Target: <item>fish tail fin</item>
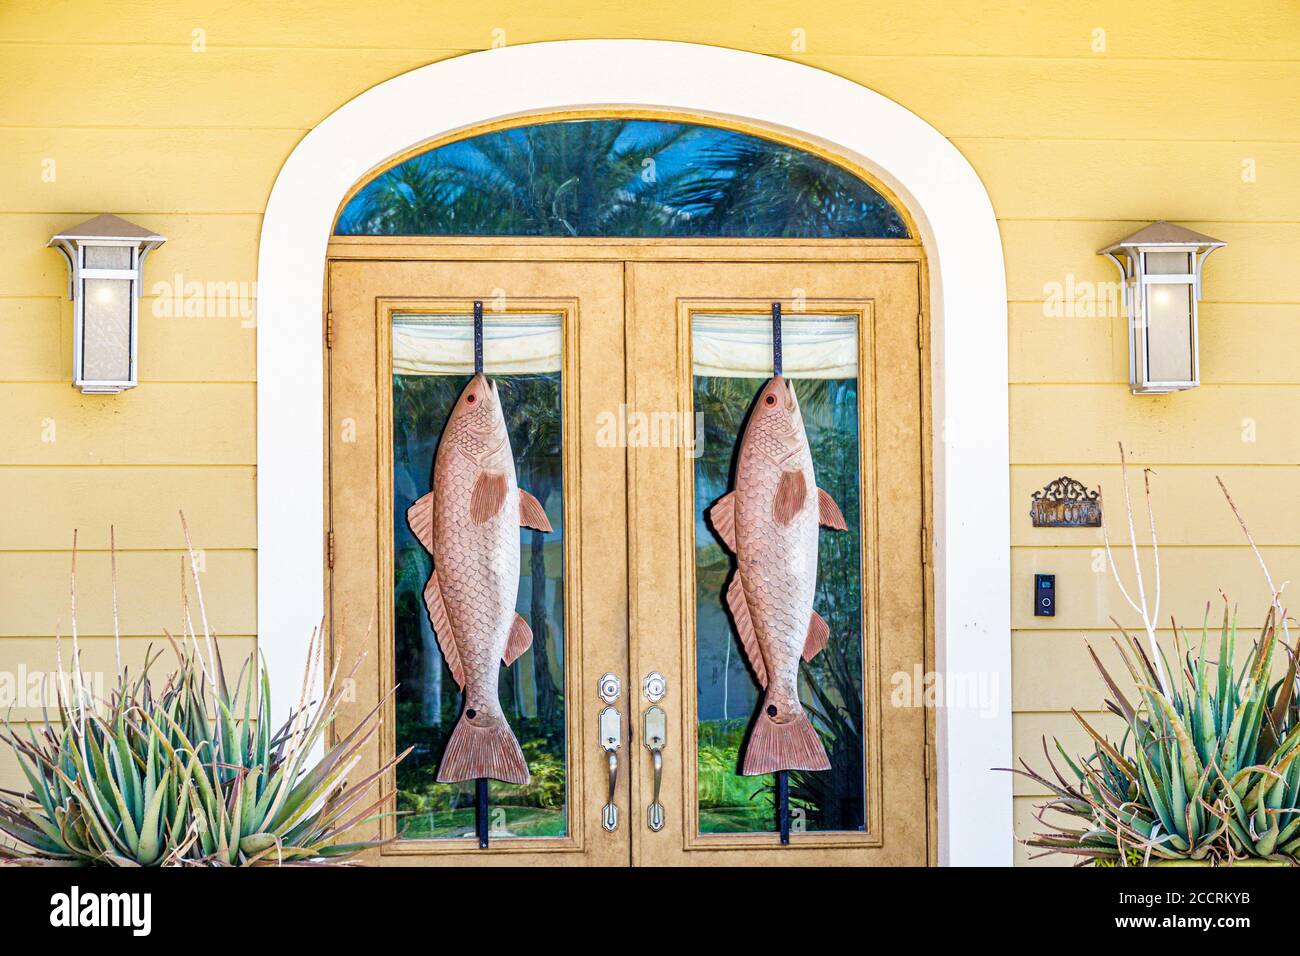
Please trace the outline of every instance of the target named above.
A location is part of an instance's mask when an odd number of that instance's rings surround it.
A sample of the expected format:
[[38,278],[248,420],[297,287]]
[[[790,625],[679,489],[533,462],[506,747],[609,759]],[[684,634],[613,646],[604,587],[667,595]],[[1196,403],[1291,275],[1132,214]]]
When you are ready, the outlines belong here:
[[529,771],[520,746],[510,727],[503,721],[487,727],[473,725],[463,714],[451,734],[438,770],[437,781],[445,783],[481,778],[490,778],[513,784],[526,785],[530,779]]
[[748,776],[759,775],[785,770],[805,770],[816,771],[830,769],[830,763],[821,741],[806,714],[800,714],[786,723],[776,723],[765,714],[760,714],[744,750],[741,774]]

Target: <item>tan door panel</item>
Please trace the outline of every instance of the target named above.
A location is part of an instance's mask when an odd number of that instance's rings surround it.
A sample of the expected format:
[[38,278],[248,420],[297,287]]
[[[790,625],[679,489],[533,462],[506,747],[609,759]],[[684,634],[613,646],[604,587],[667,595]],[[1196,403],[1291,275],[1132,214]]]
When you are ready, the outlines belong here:
[[[371,862],[388,864],[577,863],[620,865],[628,863],[627,824],[611,834],[600,825],[608,768],[597,739],[598,676],[610,671],[626,685],[626,602],[625,457],[622,449],[597,446],[596,415],[624,392],[622,263],[332,261],[329,273],[329,474],[333,564],[328,587],[333,658],[346,666],[365,653],[356,678],[355,700],[343,711],[338,733],[346,733],[394,684],[393,521],[410,503],[393,501],[391,328],[395,314],[470,314],[475,299],[484,301],[489,323],[496,312],[560,314],[564,348],[561,381],[564,529],[564,684],[567,790],[567,832],[564,836],[495,838],[486,852],[470,838],[400,839],[370,856]],[[384,706],[384,723],[354,777],[375,770],[381,753],[395,753],[395,706],[391,698]],[[390,773],[382,786],[389,810],[393,809],[395,776]],[[618,802],[626,808],[629,774],[623,773]],[[393,835],[395,823],[390,817],[372,832]],[[618,757],[626,760],[626,741]]]
[[[637,864],[925,864],[928,860],[927,726],[923,708],[888,706],[889,676],[925,665],[927,636],[926,571],[922,561],[922,528],[927,500],[923,453],[922,352],[918,338],[919,266],[916,262],[830,263],[628,263],[628,406],[638,414],[671,413],[689,421],[693,408],[690,318],[695,312],[750,314],[760,323],[776,299],[788,313],[855,314],[858,328],[862,604],[865,802],[864,829],[796,833],[784,848],[774,832],[701,833],[697,803],[695,510],[693,458],[679,449],[647,446],[628,449],[631,672],[639,695],[643,676],[656,670],[667,678],[667,745],[663,753],[664,827],[656,833],[645,824],[653,786],[647,749],[638,747],[633,784],[633,861]],[[638,695],[636,710],[641,713],[650,703]]]

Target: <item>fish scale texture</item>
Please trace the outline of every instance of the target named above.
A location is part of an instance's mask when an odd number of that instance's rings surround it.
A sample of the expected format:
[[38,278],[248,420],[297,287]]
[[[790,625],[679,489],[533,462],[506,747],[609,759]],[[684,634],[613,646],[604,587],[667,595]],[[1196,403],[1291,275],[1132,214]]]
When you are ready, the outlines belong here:
[[434,535],[436,567],[444,601],[464,671],[467,707],[487,716],[502,717],[498,696],[499,669],[512,624],[519,579],[518,491],[512,466],[507,472],[507,488],[503,507],[483,524],[475,526],[470,519],[470,499],[480,468],[452,448],[439,449],[434,478]]
[[[825,750],[800,701],[798,691],[799,664],[807,640],[816,587],[820,520],[816,482],[804,424],[792,390],[780,378],[769,380],[746,425],[739,452],[733,501],[735,550],[745,605],[766,676],[765,696],[743,753],[741,774],[754,775],[792,769],[823,770],[831,767]],[[790,520],[784,524],[775,517],[778,489],[785,472],[801,473],[805,495]]]
[[[481,374],[469,383],[453,409],[434,459],[431,548],[437,585],[463,681],[464,707],[440,761],[437,780],[447,782],[487,777],[522,785],[530,781],[526,760],[500,706],[498,687],[501,666],[514,620],[520,568],[520,500],[513,455],[496,391]],[[500,507],[477,523],[472,518],[474,488],[486,475],[505,485]],[[434,599],[429,597],[431,616],[437,621]]]
[[[818,550],[818,527],[813,470],[805,439],[800,435],[802,448],[784,469],[776,462],[786,450],[773,434],[774,428],[765,418],[746,433],[738,464],[736,490],[736,527],[737,561],[752,622],[768,675],[767,703],[776,706],[780,715],[804,713],[797,692],[798,668],[815,599]],[[782,470],[796,467],[803,472],[809,494],[789,525],[781,526],[774,517],[773,507]]]

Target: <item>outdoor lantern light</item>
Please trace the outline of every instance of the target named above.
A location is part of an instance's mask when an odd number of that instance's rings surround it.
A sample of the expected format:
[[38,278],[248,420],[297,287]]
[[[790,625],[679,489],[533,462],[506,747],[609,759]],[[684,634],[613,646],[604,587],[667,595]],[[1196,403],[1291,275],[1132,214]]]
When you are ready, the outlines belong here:
[[165,238],[113,215],[100,215],[53,236],[47,245],[60,251],[68,261],[70,273],[69,295],[73,302],[73,382],[85,394],[116,394],[137,385],[138,318],[143,261],[149,252],[163,243]]
[[1117,264],[1122,276],[1122,298],[1128,318],[1130,382],[1133,394],[1160,394],[1193,388],[1199,385],[1197,304],[1201,296],[1202,265],[1209,254],[1226,243],[1162,220],[1151,224],[1099,251]]

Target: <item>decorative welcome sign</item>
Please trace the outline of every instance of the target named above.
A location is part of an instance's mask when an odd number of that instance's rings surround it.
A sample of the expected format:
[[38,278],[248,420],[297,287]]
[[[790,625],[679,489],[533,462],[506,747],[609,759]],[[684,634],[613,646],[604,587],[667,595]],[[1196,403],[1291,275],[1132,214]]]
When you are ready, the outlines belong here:
[[1102,516],[1099,491],[1089,489],[1080,482],[1063,475],[1032,495],[1030,513],[1034,527],[1100,527]]

